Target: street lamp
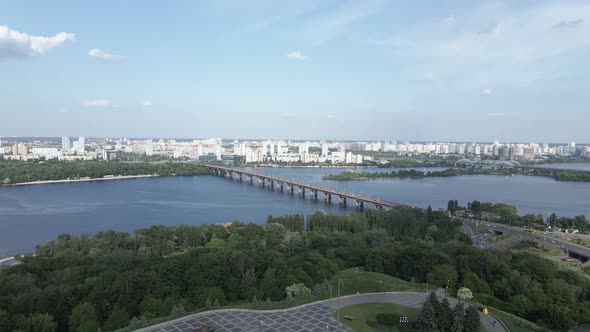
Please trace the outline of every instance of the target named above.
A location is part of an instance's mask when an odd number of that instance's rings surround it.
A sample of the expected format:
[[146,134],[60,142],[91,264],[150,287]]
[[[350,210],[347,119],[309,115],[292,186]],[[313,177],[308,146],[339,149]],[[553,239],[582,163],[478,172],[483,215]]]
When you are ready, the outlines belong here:
[[[338,299],[340,296],[340,289],[342,285],[343,287],[343,280],[340,278],[338,278],[337,289]],[[340,321],[339,318],[339,312],[340,306],[338,306],[337,313],[337,320]]]
[[329,331],[333,330],[332,329],[332,316],[331,316],[333,312],[332,294],[332,284],[330,281],[329,286],[330,306],[329,315],[328,313],[329,325],[328,323]]

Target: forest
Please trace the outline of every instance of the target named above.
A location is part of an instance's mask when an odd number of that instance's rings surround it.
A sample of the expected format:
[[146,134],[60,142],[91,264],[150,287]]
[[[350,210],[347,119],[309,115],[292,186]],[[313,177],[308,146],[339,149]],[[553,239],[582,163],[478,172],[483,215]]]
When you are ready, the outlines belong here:
[[553,213],[549,214],[546,220],[542,214],[531,214],[519,215],[516,206],[502,203],[481,202],[476,200],[467,203],[467,207],[460,207],[457,200],[450,200],[447,206],[447,210],[452,214],[456,214],[462,210],[471,212],[474,218],[508,224],[528,228],[532,228],[544,231],[548,230],[548,226],[563,229],[576,230],[580,233],[586,234],[590,233],[590,222],[585,215],[581,214],[573,217],[560,217]]
[[459,231],[460,224],[452,220],[445,211],[400,208],[389,211],[368,209],[362,213],[335,216],[319,212],[306,217],[301,215],[269,217],[265,225],[234,223],[223,225],[197,225],[155,226],[137,230],[132,234],[110,231],[89,235],[61,235],[54,240],[37,247],[35,254],[25,257],[22,264],[0,270],[0,330],[43,331],[111,331],[126,327],[139,327],[149,318],[175,316],[201,309],[262,301],[270,303],[291,298],[291,289],[317,290],[344,268],[358,267],[415,282],[427,282],[434,286],[472,289],[475,301],[509,312],[555,330],[566,330],[590,318],[590,281],[577,273],[560,269],[555,263],[539,257],[521,253],[507,253],[482,250],[472,246],[469,238]]
[[102,178],[108,175],[118,176],[129,175],[157,175],[161,176],[184,175],[198,175],[209,174],[208,169],[202,165],[190,163],[168,162],[157,163],[135,162],[131,163],[98,161],[57,161],[53,160],[43,161],[14,161],[0,160],[0,185],[5,185],[37,181],[58,180],[87,178]]
[[559,181],[586,182],[590,182],[590,171],[570,170],[532,169],[522,169],[518,168],[502,169],[489,169],[479,170],[469,169],[447,168],[449,169],[438,171],[404,170],[400,170],[388,172],[353,172],[347,171],[337,174],[331,174],[323,176],[322,179],[327,180],[347,181],[354,180],[380,179],[383,178],[403,178],[419,179],[441,177],[448,177],[466,175],[492,175],[509,176],[517,174],[522,175],[549,177]]

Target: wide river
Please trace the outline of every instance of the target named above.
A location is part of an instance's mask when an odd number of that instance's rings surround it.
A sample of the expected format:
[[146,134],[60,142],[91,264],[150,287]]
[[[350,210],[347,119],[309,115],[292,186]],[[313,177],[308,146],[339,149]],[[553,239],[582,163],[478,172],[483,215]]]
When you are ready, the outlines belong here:
[[[0,257],[32,251],[35,245],[51,240],[61,233],[79,234],[84,232],[91,233],[112,229],[119,231],[129,231],[158,224],[164,225],[218,223],[238,220],[245,222],[265,223],[268,215],[276,216],[295,213],[312,214],[316,209],[332,213],[355,212],[353,203],[346,210],[336,205],[325,205],[322,199],[316,202],[308,198],[304,200],[294,196],[213,176],[145,178],[141,179],[53,184],[10,187],[0,187]],[[420,179],[386,179],[342,182],[321,180],[322,175],[344,171],[336,168],[258,168],[253,171],[297,180],[421,207],[446,208],[448,200],[457,199],[463,205],[472,200],[509,203],[516,205],[521,213],[535,212],[546,215],[552,212],[567,216],[583,214],[590,216],[590,183],[559,182],[549,178],[522,176],[503,177],[483,175]],[[390,171],[394,169],[381,169],[378,171]]]

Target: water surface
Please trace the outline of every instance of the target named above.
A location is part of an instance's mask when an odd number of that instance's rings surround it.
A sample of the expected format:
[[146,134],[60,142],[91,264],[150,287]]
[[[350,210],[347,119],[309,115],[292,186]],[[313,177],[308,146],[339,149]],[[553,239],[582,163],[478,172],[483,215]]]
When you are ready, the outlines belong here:
[[[43,243],[63,233],[79,234],[84,232],[91,233],[112,229],[119,231],[130,231],[156,224],[170,225],[185,224],[220,223],[238,220],[245,222],[265,223],[268,215],[281,215],[297,213],[310,214],[317,210],[333,213],[354,212],[353,204],[344,210],[337,205],[324,205],[323,200],[313,201],[308,197],[304,200],[290,195],[214,176],[195,176],[191,177],[171,177],[93,182],[68,183],[0,188],[0,257],[31,251],[36,244]],[[445,208],[449,199],[457,199],[462,204],[475,199],[482,201],[502,202],[516,205],[521,213],[533,212],[547,214],[553,212],[562,215],[590,214],[590,183],[559,182],[549,178],[522,176],[503,177],[485,175],[419,179],[384,179],[342,182],[320,180],[323,175],[340,172],[346,169],[324,168],[257,168],[253,171],[302,181],[421,207]],[[378,171],[390,171],[394,169],[381,169]]]

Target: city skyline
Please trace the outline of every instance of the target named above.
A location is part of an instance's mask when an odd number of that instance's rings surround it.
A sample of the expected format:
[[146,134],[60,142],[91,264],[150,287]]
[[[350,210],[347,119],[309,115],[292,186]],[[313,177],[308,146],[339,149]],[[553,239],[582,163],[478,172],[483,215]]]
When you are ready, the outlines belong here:
[[382,1],[357,2],[313,1],[282,3],[262,0],[249,2],[176,2],[163,6],[157,2],[119,3],[108,1],[90,6],[73,1],[34,4],[8,2],[0,13],[0,70],[7,79],[0,81],[0,111],[3,116],[0,128],[1,135],[177,137],[257,137],[301,139],[385,140],[391,137],[412,141],[487,142],[501,138],[511,142],[590,142],[587,125],[590,121],[589,71],[585,65],[590,49],[590,4],[578,1],[472,2],[463,1],[433,2],[427,8],[411,4],[402,6]]
[[378,159],[374,161],[371,155],[363,156],[363,152],[386,152],[392,155],[401,156],[430,155],[457,155],[477,158],[482,157],[505,161],[541,162],[550,156],[590,158],[590,146],[571,141],[566,145],[555,145],[532,143],[501,143],[497,141],[490,143],[417,142],[377,141],[338,141],[314,140],[310,141],[274,140],[236,140],[217,138],[195,139],[191,140],[157,139],[100,138],[93,140],[87,140],[82,135],[72,142],[69,137],[63,136],[60,143],[57,139],[22,142],[16,139],[4,144],[0,138],[0,158],[19,160],[53,159],[74,161],[79,160],[115,160],[120,152],[171,159],[257,163],[276,162],[293,163],[362,164],[367,161],[381,163]]

